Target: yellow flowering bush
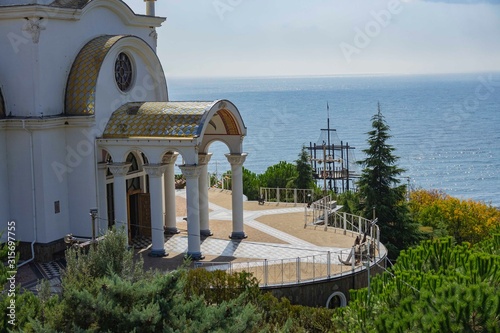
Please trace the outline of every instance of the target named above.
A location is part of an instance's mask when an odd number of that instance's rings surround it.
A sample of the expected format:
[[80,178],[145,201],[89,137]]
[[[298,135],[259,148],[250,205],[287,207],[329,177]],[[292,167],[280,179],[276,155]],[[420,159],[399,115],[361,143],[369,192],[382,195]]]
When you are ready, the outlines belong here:
[[461,199],[450,196],[441,191],[435,190],[418,190],[411,193],[410,200],[410,211],[417,222],[424,226],[432,227],[436,235],[451,235],[459,242],[465,242],[476,243],[488,236],[495,230],[500,229],[500,210],[497,208],[483,202]]

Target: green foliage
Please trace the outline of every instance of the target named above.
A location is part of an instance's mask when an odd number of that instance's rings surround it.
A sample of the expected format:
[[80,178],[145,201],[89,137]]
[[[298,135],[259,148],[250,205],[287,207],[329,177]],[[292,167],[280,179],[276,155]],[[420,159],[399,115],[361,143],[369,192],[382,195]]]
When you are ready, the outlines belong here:
[[297,169],[295,165],[284,161],[279,162],[279,163],[272,166],[268,167],[264,173],[259,176],[260,185],[264,187],[277,188],[291,188],[295,187],[295,180],[297,179],[298,175]]
[[368,156],[359,163],[364,167],[358,184],[361,201],[359,207],[365,218],[372,218],[372,211],[375,207],[381,234],[381,240],[389,250],[391,257],[396,258],[399,251],[417,243],[422,237],[417,224],[411,220],[405,195],[407,188],[403,185],[399,185],[399,176],[405,171],[396,165],[398,158],[393,153],[395,148],[386,143],[391,137],[389,133],[390,128],[387,124],[378,105],[378,113],[372,117],[372,130],[367,133],[369,148],[362,151]]
[[367,288],[352,292],[349,306],[338,310],[334,317],[334,321],[342,331],[349,332],[500,332],[500,257],[497,253],[500,249],[500,236],[496,235],[482,244],[472,248],[466,243],[458,245],[449,238],[421,242],[419,246],[402,252],[391,274],[385,273],[373,278],[370,287],[370,299],[367,298]]
[[247,301],[254,301],[260,292],[257,279],[247,272],[238,272],[230,274],[220,270],[210,271],[203,269],[195,269],[187,271],[187,283],[184,288],[184,292],[189,295],[195,294],[203,297],[205,301],[209,304],[226,302],[237,297],[243,293],[247,293]]
[[259,180],[257,174],[254,173],[247,169],[243,167],[243,193],[247,196],[248,200],[258,200],[259,196],[260,187]]
[[342,193],[334,195],[338,203],[338,204],[342,206],[342,211],[348,213],[356,215],[362,215],[362,212],[359,211],[359,192],[347,191]]
[[61,296],[48,297],[44,292],[40,291],[41,309],[29,325],[24,326],[24,331],[43,332],[223,332],[239,332],[248,331],[259,322],[261,315],[250,301],[255,282],[247,276],[222,277],[218,279],[205,279],[205,287],[219,282],[232,284],[230,290],[236,286],[232,293],[226,295],[223,299],[214,297],[205,299],[203,294],[187,293],[194,289],[189,284],[188,271],[181,269],[167,274],[158,272],[143,272],[141,259],[134,263],[131,252],[127,250],[123,232],[110,232],[104,240],[98,244],[97,248],[86,253],[78,250],[70,250],[67,254],[67,268],[62,281],[63,292]]
[[313,169],[309,161],[309,154],[306,147],[302,147],[301,151],[298,156],[298,159],[294,162],[296,163],[297,177],[295,180],[295,187],[301,189],[309,189],[315,186],[315,182],[313,176]]
[[268,332],[308,332],[321,333],[334,331],[332,319],[333,310],[324,308],[313,308],[297,305],[292,305],[288,299],[284,298],[279,300],[269,293],[261,295],[258,303],[264,314],[264,320],[268,323]]
[[86,253],[76,250],[67,251],[67,268],[62,281],[63,293],[59,296],[51,296],[48,282],[40,284],[38,298],[30,293],[23,294],[25,298],[21,304],[29,309],[23,318],[18,332],[218,332],[332,332],[331,310],[310,308],[292,305],[286,299],[278,300],[269,294],[261,295],[257,279],[245,272],[230,274],[220,271],[208,271],[200,269],[188,270],[182,268],[169,273],[143,272],[141,260],[135,263],[131,259],[131,252],[126,249],[122,231],[110,233],[95,249]]
[[103,241],[99,242],[98,246],[90,248],[86,254],[81,248],[71,248],[66,253],[67,267],[63,274],[65,284],[81,288],[92,285],[95,279],[98,278],[115,274],[126,280],[136,281],[144,277],[144,273],[142,268],[143,264],[142,258],[134,262],[134,252],[126,250],[128,246],[126,235],[123,230],[110,230]]

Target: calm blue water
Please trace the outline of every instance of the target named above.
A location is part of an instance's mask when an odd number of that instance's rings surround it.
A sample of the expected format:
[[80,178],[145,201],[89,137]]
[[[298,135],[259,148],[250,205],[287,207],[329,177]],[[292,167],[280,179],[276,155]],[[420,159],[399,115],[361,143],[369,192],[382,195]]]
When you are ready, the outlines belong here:
[[[257,173],[262,173],[269,166],[282,160],[294,162],[302,146],[319,140],[320,128],[326,128],[327,100],[330,107],[331,128],[335,128],[340,139],[356,147],[355,154],[358,160],[363,158],[362,149],[366,148],[367,133],[371,128],[371,117],[376,113],[378,101],[393,136],[388,143],[396,148],[395,155],[400,157],[399,166],[404,168],[413,188],[441,189],[454,196],[481,200],[500,207],[500,73],[413,76],[369,76],[266,78],[169,79],[169,100],[206,100],[229,99],[239,108],[248,130],[244,143],[244,150],[249,153],[245,167]],[[230,168],[223,154],[229,151],[222,143],[215,143],[210,147],[214,155],[209,167],[212,172],[216,170],[220,173]]]

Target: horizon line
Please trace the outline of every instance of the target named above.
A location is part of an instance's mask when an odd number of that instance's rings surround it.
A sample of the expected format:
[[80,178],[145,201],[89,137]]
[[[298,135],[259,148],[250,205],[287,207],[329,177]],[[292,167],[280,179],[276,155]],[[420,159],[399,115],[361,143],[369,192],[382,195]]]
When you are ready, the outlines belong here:
[[164,75],[168,78],[179,79],[264,79],[287,78],[314,78],[345,77],[371,77],[394,76],[425,76],[448,75],[467,75],[491,73],[500,73],[500,69],[495,70],[470,71],[458,72],[438,72],[416,73],[385,73],[387,72],[364,73],[331,74],[292,74],[288,75],[284,74],[276,75],[198,75],[200,76],[192,75],[170,75],[167,73]]

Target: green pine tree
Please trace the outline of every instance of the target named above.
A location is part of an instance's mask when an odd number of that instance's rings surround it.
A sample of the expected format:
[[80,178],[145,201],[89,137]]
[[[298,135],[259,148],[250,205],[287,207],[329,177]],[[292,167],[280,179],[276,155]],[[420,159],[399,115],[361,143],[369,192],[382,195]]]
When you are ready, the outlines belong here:
[[395,148],[386,142],[392,137],[389,133],[390,129],[381,112],[380,105],[378,103],[378,112],[372,118],[372,130],[367,133],[369,148],[362,150],[367,156],[364,160],[357,162],[363,166],[363,170],[358,185],[361,199],[360,208],[366,218],[372,218],[374,209],[377,217],[381,233],[381,240],[389,250],[391,257],[396,258],[400,250],[404,249],[418,242],[422,238],[417,225],[411,221],[405,196],[406,192],[406,185],[400,185],[399,177],[405,170],[397,166],[396,162],[399,158],[393,154]]

